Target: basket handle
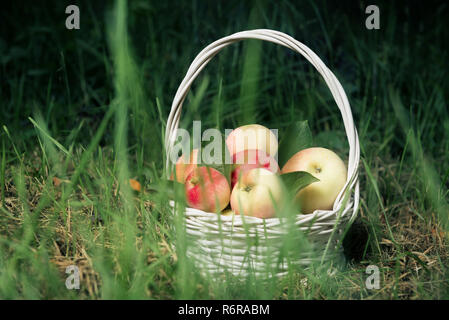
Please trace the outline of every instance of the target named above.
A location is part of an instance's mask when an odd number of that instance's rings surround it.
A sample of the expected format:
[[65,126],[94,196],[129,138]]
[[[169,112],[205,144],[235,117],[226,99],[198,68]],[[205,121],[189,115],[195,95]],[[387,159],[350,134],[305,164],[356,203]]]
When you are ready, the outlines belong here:
[[236,42],[247,39],[257,39],[275,43],[286,47],[304,56],[317,70],[321,74],[330,90],[335,101],[341,113],[349,145],[348,172],[346,184],[338,196],[334,204],[334,210],[340,204],[342,196],[348,188],[352,189],[357,183],[355,190],[356,194],[354,201],[354,211],[358,206],[358,168],[360,157],[360,149],[357,131],[355,127],[349,102],[342,86],[335,76],[315,53],[305,45],[288,35],[278,31],[267,29],[256,29],[246,31],[238,32],[220,39],[210,44],[201,51],[196,57],[190,66],[175,95],[167,122],[165,135],[166,167],[168,176],[170,169],[170,152],[172,151],[175,141],[181,112],[183,103],[192,84],[198,75],[207,64],[220,50],[229,45]]

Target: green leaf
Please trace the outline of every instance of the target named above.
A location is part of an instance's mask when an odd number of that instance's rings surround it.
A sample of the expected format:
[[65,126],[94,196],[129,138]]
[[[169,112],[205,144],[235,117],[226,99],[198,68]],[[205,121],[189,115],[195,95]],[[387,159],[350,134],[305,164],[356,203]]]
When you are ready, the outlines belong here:
[[304,171],[296,171],[298,172],[293,172],[287,173],[280,175],[280,177],[286,188],[292,195],[296,195],[299,191],[307,186],[312,183],[320,180],[318,179],[309,173]]
[[312,139],[312,134],[308,125],[308,121],[307,120],[303,121],[298,121],[294,122],[288,127],[280,140],[278,151],[278,162],[281,168],[292,156],[301,150],[311,147],[313,142]]

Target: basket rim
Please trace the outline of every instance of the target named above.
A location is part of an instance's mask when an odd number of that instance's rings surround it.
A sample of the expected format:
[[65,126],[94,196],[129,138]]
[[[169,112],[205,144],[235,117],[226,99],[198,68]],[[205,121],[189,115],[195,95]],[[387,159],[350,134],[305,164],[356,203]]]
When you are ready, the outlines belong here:
[[[252,225],[263,225],[268,228],[279,226],[283,223],[283,220],[288,220],[288,217],[283,217],[261,218],[253,216],[243,215],[239,215],[234,213],[227,215],[218,214],[214,212],[209,212],[194,208],[188,207],[186,205],[184,212],[187,219],[193,219],[201,223],[220,223],[229,224],[233,226]],[[299,213],[295,215],[295,223],[299,225],[305,225],[309,223],[322,223],[334,219],[340,210],[342,210],[341,218],[342,220],[347,219],[352,220],[354,215],[347,217],[347,212],[352,208],[354,208],[355,203],[355,199],[348,200],[346,206],[342,208],[343,203],[340,204],[338,208],[330,210],[315,210],[314,212],[307,214]],[[173,212],[175,211],[176,201],[170,200],[168,205],[172,208]]]

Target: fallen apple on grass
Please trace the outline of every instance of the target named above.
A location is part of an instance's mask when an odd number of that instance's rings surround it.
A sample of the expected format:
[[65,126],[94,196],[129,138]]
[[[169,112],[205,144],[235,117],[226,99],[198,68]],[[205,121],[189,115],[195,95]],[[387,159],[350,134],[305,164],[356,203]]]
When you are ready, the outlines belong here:
[[234,167],[231,174],[231,188],[233,188],[238,181],[239,177],[245,172],[257,168],[264,168],[274,173],[279,173],[280,169],[275,159],[271,156],[267,155],[264,151],[252,149],[253,150],[247,150],[241,151],[233,155],[232,160]]
[[202,166],[194,169],[191,172],[187,177],[185,181],[185,193],[188,206],[208,212],[219,212],[226,208],[229,203],[230,197],[230,186],[225,176],[216,169]]
[[334,152],[325,148],[315,147],[302,150],[291,157],[282,168],[281,174],[298,171],[305,171],[311,174],[320,180],[312,183],[298,192],[296,197],[300,204],[302,213],[311,213],[316,210],[331,210],[336,199],[346,182],[347,174],[347,170],[345,165],[341,158]]
[[281,205],[282,199],[282,186],[279,176],[269,170],[262,168],[257,168],[244,172],[232,190],[231,199],[231,207],[235,214],[239,215],[240,214],[262,218],[271,218],[275,216],[277,206]]
[[239,152],[246,150],[255,149],[264,151],[267,154],[274,157],[277,152],[278,148],[278,142],[277,138],[273,132],[267,128],[261,125],[257,124],[252,124],[239,127],[235,129],[230,133],[226,139],[226,145],[229,151],[231,156]]

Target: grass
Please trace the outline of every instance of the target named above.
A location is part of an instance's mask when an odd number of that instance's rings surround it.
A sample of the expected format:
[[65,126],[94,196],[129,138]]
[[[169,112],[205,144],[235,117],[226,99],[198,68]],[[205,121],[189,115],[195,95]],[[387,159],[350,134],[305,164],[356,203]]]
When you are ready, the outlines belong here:
[[[449,153],[448,63],[447,30],[443,21],[449,10],[447,4],[435,2],[408,4],[380,2],[381,30],[371,31],[364,28],[364,9],[369,3],[334,4],[326,1],[296,3],[287,1],[277,3],[228,1],[215,4],[196,1],[174,4],[142,1],[119,1],[103,4],[81,1],[81,30],[69,31],[64,28],[63,3],[46,8],[32,7],[25,10],[19,5],[3,10],[7,33],[1,30],[0,45],[1,54],[0,181],[0,299],[204,299],[449,299],[448,275]],[[360,172],[361,196],[359,215],[344,241],[346,262],[331,276],[326,268],[299,269],[280,281],[261,282],[250,278],[240,282],[229,276],[224,283],[200,276],[185,254],[186,236],[182,229],[182,219],[173,219],[167,204],[169,189],[165,183],[163,144],[166,120],[175,91],[193,58],[207,44],[232,32],[259,27],[276,29],[287,33],[304,43],[317,53],[340,80],[348,95],[359,134],[362,153]],[[272,44],[249,41],[224,49],[204,70],[185,101],[180,126],[191,131],[192,120],[202,120],[202,127],[232,128],[250,122],[257,122],[283,132],[293,121],[308,120],[316,145],[331,148],[343,156],[348,153],[341,117],[323,80],[303,58]],[[74,264],[80,268],[81,290],[66,290],[66,267]],[[367,265],[378,265],[381,275],[379,290],[368,290],[365,285]],[[132,191],[127,182],[132,177],[143,185],[143,192]]]

